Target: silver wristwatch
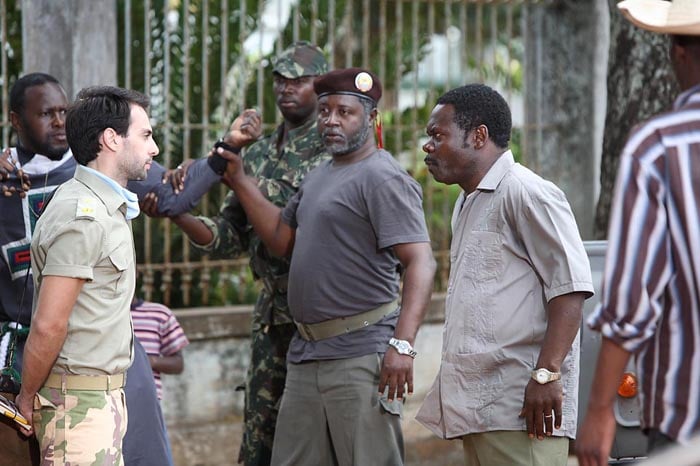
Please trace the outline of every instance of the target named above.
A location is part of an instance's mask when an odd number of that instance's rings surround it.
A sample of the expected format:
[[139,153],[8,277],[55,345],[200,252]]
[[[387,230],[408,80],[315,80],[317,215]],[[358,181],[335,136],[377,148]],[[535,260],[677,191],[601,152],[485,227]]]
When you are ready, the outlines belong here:
[[531,372],[531,378],[540,384],[546,384],[553,381],[559,380],[561,377],[561,372],[552,372],[545,368],[537,368]]
[[409,342],[405,340],[400,340],[392,337],[389,341],[389,345],[395,348],[398,353],[403,355],[407,355],[413,358],[416,358],[417,352],[413,348]]

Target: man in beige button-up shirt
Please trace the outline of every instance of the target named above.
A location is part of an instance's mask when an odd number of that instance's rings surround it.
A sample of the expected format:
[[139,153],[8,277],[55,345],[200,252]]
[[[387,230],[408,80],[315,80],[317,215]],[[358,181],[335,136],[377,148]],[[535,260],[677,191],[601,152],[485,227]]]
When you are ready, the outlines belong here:
[[36,224],[31,246],[32,269],[37,297],[34,301],[32,324],[24,352],[21,390],[16,400],[21,413],[32,422],[32,429],[39,442],[41,464],[122,464],[121,448],[127,421],[124,394],[124,374],[132,361],[133,337],[130,315],[130,304],[135,285],[134,245],[130,222],[139,212],[136,195],[125,188],[128,180],[144,179],[158,148],[154,141],[147,113],[148,99],[140,93],[112,87],[82,89],[66,117],[66,132],[55,137],[67,140],[79,165],[73,178],[58,187]]
[[451,269],[447,295],[442,364],[438,376],[416,419],[442,438],[462,438],[467,465],[513,464],[524,465],[566,465],[569,439],[576,435],[579,346],[578,334],[584,301],[593,291],[590,266],[571,210],[562,190],[515,162],[508,148],[511,128],[510,109],[499,94],[485,85],[471,85],[451,90],[439,99],[427,125],[428,142],[424,146],[427,167],[438,182],[461,185],[463,191],[456,203],[452,219]]

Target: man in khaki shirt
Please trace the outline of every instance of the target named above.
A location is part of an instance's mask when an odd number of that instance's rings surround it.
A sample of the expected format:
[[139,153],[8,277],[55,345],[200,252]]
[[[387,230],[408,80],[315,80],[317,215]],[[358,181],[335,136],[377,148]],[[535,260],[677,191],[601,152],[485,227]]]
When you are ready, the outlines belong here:
[[17,401],[21,413],[33,422],[33,432],[39,440],[42,464],[120,464],[122,456],[121,446],[126,427],[126,408],[123,391],[124,375],[132,360],[133,338],[130,317],[130,304],[135,286],[135,264],[133,238],[130,221],[139,214],[137,196],[124,188],[128,180],[144,179],[153,159],[158,153],[147,114],[148,98],[137,92],[111,87],[96,87],[82,90],[66,118],[67,140],[79,165],[73,178],[59,187],[37,223],[31,246],[32,268],[37,293],[30,332],[25,349],[22,376],[23,383]]
[[507,103],[497,92],[484,85],[467,85],[448,92],[439,99],[427,125],[426,164],[437,181],[458,185],[464,190],[457,201],[452,218],[451,270],[447,293],[442,363],[438,376],[416,419],[442,438],[462,438],[466,465],[566,465],[569,439],[576,434],[579,348],[578,334],[584,299],[593,293],[590,266],[571,209],[562,191],[516,162],[508,148],[512,121]]

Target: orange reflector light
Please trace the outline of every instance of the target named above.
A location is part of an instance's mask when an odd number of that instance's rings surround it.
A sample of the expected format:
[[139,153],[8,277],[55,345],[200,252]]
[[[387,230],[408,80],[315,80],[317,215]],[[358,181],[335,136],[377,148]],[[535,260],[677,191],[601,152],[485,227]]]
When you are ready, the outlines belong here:
[[618,395],[624,398],[631,398],[637,395],[637,380],[634,374],[628,372],[623,374],[620,384],[617,391]]

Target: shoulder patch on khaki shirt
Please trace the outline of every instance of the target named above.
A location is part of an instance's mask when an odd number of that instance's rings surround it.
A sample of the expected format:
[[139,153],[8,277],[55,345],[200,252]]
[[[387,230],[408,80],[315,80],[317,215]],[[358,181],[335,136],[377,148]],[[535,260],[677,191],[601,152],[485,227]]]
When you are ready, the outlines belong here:
[[95,219],[95,208],[96,200],[93,198],[86,197],[88,198],[80,198],[77,203],[76,214],[76,218]]

